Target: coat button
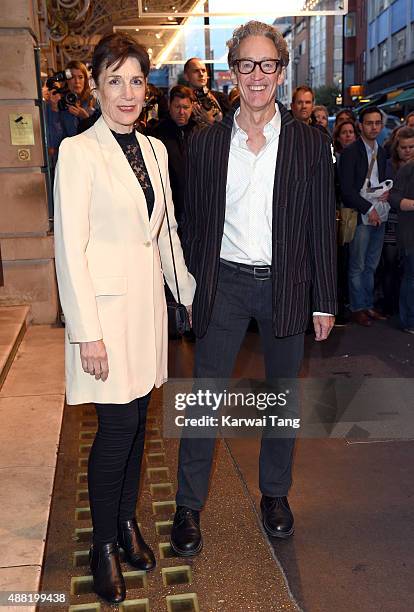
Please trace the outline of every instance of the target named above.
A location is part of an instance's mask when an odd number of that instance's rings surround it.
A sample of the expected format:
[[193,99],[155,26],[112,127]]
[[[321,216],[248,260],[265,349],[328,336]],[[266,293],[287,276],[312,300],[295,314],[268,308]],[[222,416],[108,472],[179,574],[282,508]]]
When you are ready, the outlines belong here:
[[144,246],[148,247],[151,246],[152,242],[151,244],[151,241],[146,241],[144,244]]

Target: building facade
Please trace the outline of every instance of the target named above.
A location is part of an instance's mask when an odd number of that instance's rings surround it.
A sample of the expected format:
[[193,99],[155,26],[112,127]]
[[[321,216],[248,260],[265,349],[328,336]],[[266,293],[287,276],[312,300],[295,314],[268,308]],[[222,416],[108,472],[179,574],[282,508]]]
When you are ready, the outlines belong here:
[[367,34],[368,4],[367,0],[349,0],[348,8],[349,10],[344,20],[344,85],[343,89],[344,105],[349,106],[354,104],[358,104],[358,100],[364,95],[365,91],[364,84],[366,80],[366,56]]
[[385,93],[396,89],[408,87],[414,84],[414,0],[371,0],[368,5],[367,58],[367,68],[366,72],[367,84],[367,93],[371,95]]

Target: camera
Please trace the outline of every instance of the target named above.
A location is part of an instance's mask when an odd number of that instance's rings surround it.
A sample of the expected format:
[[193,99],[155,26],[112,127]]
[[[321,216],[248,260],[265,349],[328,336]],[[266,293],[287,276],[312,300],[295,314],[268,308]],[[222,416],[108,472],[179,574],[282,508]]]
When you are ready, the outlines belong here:
[[[67,69],[62,71],[57,72],[46,80],[46,85],[49,91],[60,94],[60,98],[58,102],[58,109],[62,111],[67,110],[68,106],[76,106],[79,98],[76,94],[69,89],[67,81],[72,78],[71,70]],[[59,86],[60,83],[63,83],[63,86]]]
[[198,104],[199,102],[204,109],[204,110],[209,111],[215,106],[214,102],[211,99],[208,94],[203,90],[205,89],[196,89],[195,92],[196,97]]

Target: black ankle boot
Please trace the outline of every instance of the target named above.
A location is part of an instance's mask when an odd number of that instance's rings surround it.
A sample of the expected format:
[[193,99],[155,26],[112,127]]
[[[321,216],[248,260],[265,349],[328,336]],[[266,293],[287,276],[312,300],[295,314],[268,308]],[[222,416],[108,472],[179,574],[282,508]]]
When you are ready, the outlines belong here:
[[124,579],[121,571],[118,546],[112,542],[107,544],[95,544],[91,547],[89,555],[90,566],[93,577],[93,585],[95,593],[108,602],[115,604],[121,603],[126,598],[126,589]]
[[152,570],[156,564],[154,553],[144,540],[140,532],[136,519],[135,518],[130,520],[120,522],[118,530],[118,540],[119,544],[124,550],[126,561],[135,568],[146,571]]

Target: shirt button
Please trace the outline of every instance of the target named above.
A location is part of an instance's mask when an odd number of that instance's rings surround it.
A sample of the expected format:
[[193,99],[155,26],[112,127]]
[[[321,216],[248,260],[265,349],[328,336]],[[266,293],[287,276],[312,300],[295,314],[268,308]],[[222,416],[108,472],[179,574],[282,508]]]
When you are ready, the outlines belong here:
[[144,244],[144,246],[148,247],[151,246],[151,241],[146,241]]

